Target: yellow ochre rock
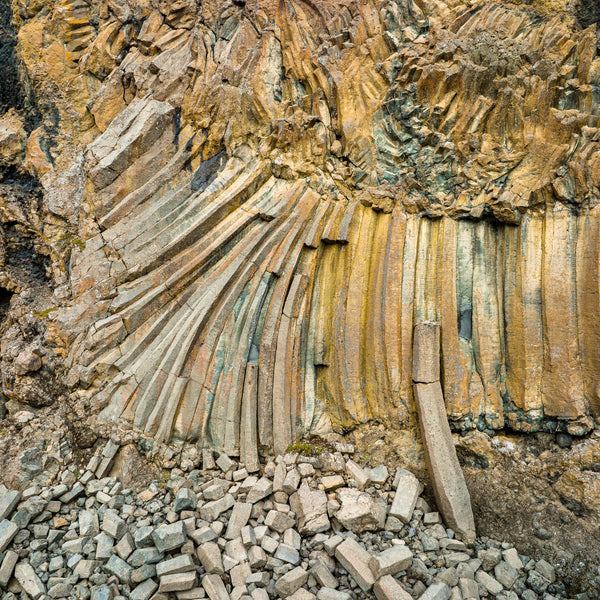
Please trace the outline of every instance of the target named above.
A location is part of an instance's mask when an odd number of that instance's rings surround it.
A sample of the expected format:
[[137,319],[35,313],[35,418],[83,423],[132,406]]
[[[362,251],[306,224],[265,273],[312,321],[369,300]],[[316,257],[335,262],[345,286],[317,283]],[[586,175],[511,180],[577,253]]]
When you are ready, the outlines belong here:
[[[65,339],[69,387],[106,421],[125,421],[159,441],[187,440],[257,460],[256,448],[282,451],[301,434],[349,428],[372,419],[413,426],[417,423],[412,386],[413,326],[424,319],[440,322],[441,380],[449,421],[455,429],[589,432],[600,413],[600,206],[600,61],[593,6],[589,3],[438,0],[203,1],[105,0],[100,2],[12,0],[17,53],[30,117],[18,142],[25,170],[41,179],[45,194],[57,200],[42,231],[63,265],[60,304],[51,316],[56,338]],[[64,202],[71,192],[76,202],[69,211]],[[74,242],[64,251],[65,230]]]

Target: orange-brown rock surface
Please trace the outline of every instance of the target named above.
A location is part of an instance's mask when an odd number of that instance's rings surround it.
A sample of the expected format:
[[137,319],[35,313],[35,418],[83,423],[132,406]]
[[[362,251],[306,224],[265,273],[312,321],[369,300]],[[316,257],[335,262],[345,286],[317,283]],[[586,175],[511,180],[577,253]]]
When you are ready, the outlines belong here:
[[[449,420],[455,431],[565,432],[581,437],[594,429],[600,414],[600,104],[599,7],[593,0],[488,1],[484,0],[206,0],[13,0],[0,4],[0,313],[2,395],[0,419],[8,409],[18,428],[31,417],[22,411],[60,411],[84,448],[96,439],[86,425],[118,424],[156,442],[190,442],[236,454],[251,465],[262,451],[281,451],[303,434],[347,431],[373,421],[416,432],[412,379],[413,326],[424,319],[440,322],[441,380]],[[598,487],[597,470],[570,468],[550,484],[561,503],[596,514],[586,495]],[[481,480],[466,472],[480,520],[485,510]]]
[[579,435],[591,430],[600,411],[599,305],[600,70],[593,7],[583,1],[572,14],[559,2],[527,6],[498,2],[415,0],[348,2],[166,2],[133,0],[40,2],[12,1],[14,56],[22,96],[2,118],[0,152],[6,170],[34,177],[44,197],[35,233],[50,258],[57,299],[46,316],[55,348],[60,347],[72,392],[105,420],[124,420],[161,441],[188,440],[239,453],[241,421],[257,426],[252,445],[281,451],[303,433],[345,429],[374,418],[415,424],[410,372],[413,324],[424,318],[441,323],[442,379],[449,417],[455,429],[565,430]]

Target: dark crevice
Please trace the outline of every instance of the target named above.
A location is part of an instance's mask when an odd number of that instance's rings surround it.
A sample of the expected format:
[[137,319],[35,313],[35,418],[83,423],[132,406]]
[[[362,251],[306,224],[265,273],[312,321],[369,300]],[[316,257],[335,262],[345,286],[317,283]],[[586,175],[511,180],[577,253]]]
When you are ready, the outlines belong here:
[[12,12],[9,2],[0,2],[0,71],[2,74],[2,82],[0,86],[0,113],[12,108],[19,110],[24,108],[24,99],[19,80],[16,51],[16,37],[12,22]]
[[181,129],[181,113],[179,110],[174,116],[174,143],[176,147],[179,147],[179,137]]
[[38,179],[22,171],[16,165],[10,165],[4,166],[0,164],[0,180],[4,186],[18,186],[20,192],[35,193],[41,190],[41,185]]
[[472,330],[472,308],[463,308],[460,313],[458,322],[459,332],[459,337],[468,341],[471,340]]
[[218,172],[226,162],[227,157],[225,152],[222,151],[217,154],[202,162],[196,170],[191,183],[191,188],[193,192],[201,192],[205,190],[215,178]]
[[42,108],[45,116],[44,127],[44,134],[40,139],[40,146],[49,162],[54,166],[54,158],[50,150],[57,145],[56,139],[58,135],[60,118],[58,110],[55,104],[50,101],[47,101]]
[[2,78],[0,85],[0,114],[10,109],[16,109],[25,116],[24,130],[29,133],[38,127],[43,121],[25,69],[20,61],[16,51],[17,36],[13,23],[13,17],[10,2],[0,1],[0,71]]
[[5,223],[2,228],[4,234],[5,248],[5,265],[12,272],[18,275],[18,280],[32,284],[49,283],[50,279],[48,273],[50,265],[50,261],[48,257],[41,254],[35,248],[33,239],[27,235],[19,225],[15,223]]
[[584,29],[594,24],[600,23],[600,2],[597,0],[580,0],[579,4],[576,10],[577,18],[580,24]]
[[7,314],[10,306],[10,301],[14,293],[0,286],[0,323],[3,321]]
[[0,166],[0,191],[5,197],[8,204],[15,208],[15,215],[21,214],[22,218],[10,219],[10,210],[4,214],[0,227],[0,270],[8,271],[10,278],[18,287],[44,285],[49,283],[50,258],[40,251],[40,243],[43,247],[44,242],[31,224],[37,221],[36,215],[42,200],[42,188],[38,178],[24,172],[13,166]]
[[12,205],[17,206],[25,217],[25,221],[7,220],[0,224],[0,238],[2,246],[2,259],[0,268],[9,272],[11,277],[19,286],[40,285],[47,285],[50,281],[49,275],[50,263],[49,257],[40,252],[38,234],[28,225],[36,212],[40,203],[42,191],[39,180],[14,168],[9,168],[2,170],[0,167],[0,174],[3,178],[0,187],[0,191],[4,192]]

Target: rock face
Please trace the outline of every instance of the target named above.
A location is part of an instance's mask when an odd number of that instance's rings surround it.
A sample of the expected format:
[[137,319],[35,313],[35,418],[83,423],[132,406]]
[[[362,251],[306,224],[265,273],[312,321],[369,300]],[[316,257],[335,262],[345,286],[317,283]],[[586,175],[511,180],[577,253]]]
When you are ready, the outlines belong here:
[[[3,70],[20,81],[17,93],[1,98],[0,149],[3,172],[34,178],[41,204],[34,218],[3,197],[12,215],[38,255],[47,256],[46,283],[57,290],[39,311],[40,369],[16,367],[14,362],[27,348],[27,334],[13,331],[14,348],[3,354],[4,391],[13,401],[42,407],[63,391],[49,389],[48,374],[67,370],[72,400],[106,421],[124,421],[160,441],[195,441],[256,461],[255,447],[283,451],[300,434],[349,427],[373,418],[416,424],[412,384],[412,324],[425,319],[441,322],[442,380],[449,418],[456,429],[565,430],[578,436],[589,431],[600,411],[597,389],[600,296],[598,238],[600,68],[594,24],[598,17],[595,3],[534,2],[531,8],[501,2],[437,0],[349,3],[188,1],[178,3],[57,1],[44,4],[13,0],[12,12],[3,6]],[[6,293],[21,292],[18,276],[7,269]]]
[[[448,416],[455,430],[563,431],[567,439],[589,432],[600,413],[599,143],[598,2],[448,0],[272,1],[14,0],[0,4],[0,230],[0,419],[10,413],[9,435],[0,435],[0,454],[33,480],[72,455],[66,438],[85,449],[96,441],[87,424],[125,423],[136,435],[164,442],[187,441],[240,456],[248,472],[259,472],[258,450],[282,452],[304,432],[345,431],[370,420],[410,427],[417,424],[413,386],[413,324],[425,320],[440,322],[441,380]],[[538,485],[553,487],[553,498],[579,517],[597,509],[598,459],[586,459],[584,468],[557,469]],[[248,494],[255,503],[278,491],[294,498],[300,530],[316,533],[330,523],[322,493],[301,487],[291,479],[276,491],[257,478]],[[232,496],[222,494],[200,508],[211,520],[232,509]],[[485,485],[471,476],[466,483],[478,488],[477,514],[484,515]],[[103,457],[93,472],[106,478],[114,457]],[[411,513],[420,490],[416,484],[406,496]],[[12,452],[20,430],[23,454]]]
[[[67,344],[70,386],[105,420],[123,419],[160,440],[197,440],[233,453],[241,451],[240,429],[257,431],[243,443],[284,450],[297,435],[381,417],[414,423],[411,377],[413,322],[428,318],[441,322],[443,388],[450,418],[456,428],[589,431],[599,410],[596,389],[600,368],[596,347],[600,335],[597,234],[598,153],[596,85],[600,79],[595,36],[592,10],[582,3],[576,17],[550,18],[510,4],[399,0],[393,3],[368,2],[359,7],[331,2],[312,7],[299,2],[275,4],[182,3],[175,8],[132,2],[91,7],[82,3],[14,11],[19,33],[17,49],[39,97],[58,87],[54,101],[57,118],[52,159],[34,149],[47,146],[48,130],[29,135],[25,163],[42,181],[46,197],[61,187],[55,178],[76,166],[77,205],[54,200],[54,213],[74,224],[81,243],[71,247],[65,306],[50,317]],[[47,38],[44,52],[33,41]],[[56,65],[42,75],[39,65]]]
[[[371,419],[411,427],[417,424],[413,389],[413,324],[425,319],[440,322],[441,380],[448,416],[455,430],[565,431],[569,436],[588,433],[600,413],[599,228],[599,113],[598,3],[591,1],[533,0],[527,3],[448,0],[233,2],[226,0],[164,2],[156,0],[11,0],[0,5],[0,351],[0,419],[10,413],[9,435],[0,436],[0,454],[32,479],[72,456],[66,437],[84,449],[96,441],[86,422],[126,423],[138,434],[164,442],[187,441],[240,455],[249,472],[258,471],[258,450],[283,452],[302,433],[346,430]],[[598,484],[595,470],[567,470],[551,481],[564,505],[588,504]],[[324,502],[287,482],[301,509]],[[208,516],[232,508],[224,495],[204,510]],[[23,430],[23,455],[14,454],[11,439]],[[305,515],[298,527],[319,528],[328,524]],[[97,476],[106,477],[113,457],[103,457]],[[272,491],[258,483],[252,495],[260,501]]]

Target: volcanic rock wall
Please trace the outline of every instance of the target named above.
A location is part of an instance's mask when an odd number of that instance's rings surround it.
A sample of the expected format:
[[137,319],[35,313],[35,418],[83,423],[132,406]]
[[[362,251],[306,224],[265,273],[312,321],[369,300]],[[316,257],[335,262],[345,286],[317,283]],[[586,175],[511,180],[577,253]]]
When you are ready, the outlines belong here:
[[108,0],[104,2],[12,0],[22,75],[44,118],[28,136],[22,168],[36,175],[43,186],[48,216],[42,232],[56,262],[57,309],[46,316],[67,350],[68,383],[76,396],[107,421],[123,419],[157,439],[198,441],[248,458],[259,446],[282,451],[303,432],[347,429],[371,419],[415,424],[411,382],[412,329],[420,319],[438,320],[441,325],[443,385],[450,421],[458,429],[566,430],[579,436],[590,430],[600,411],[599,309],[600,67],[593,10],[582,2],[572,16],[559,1],[545,14],[541,1],[531,7],[499,2],[447,0],[281,1]]

